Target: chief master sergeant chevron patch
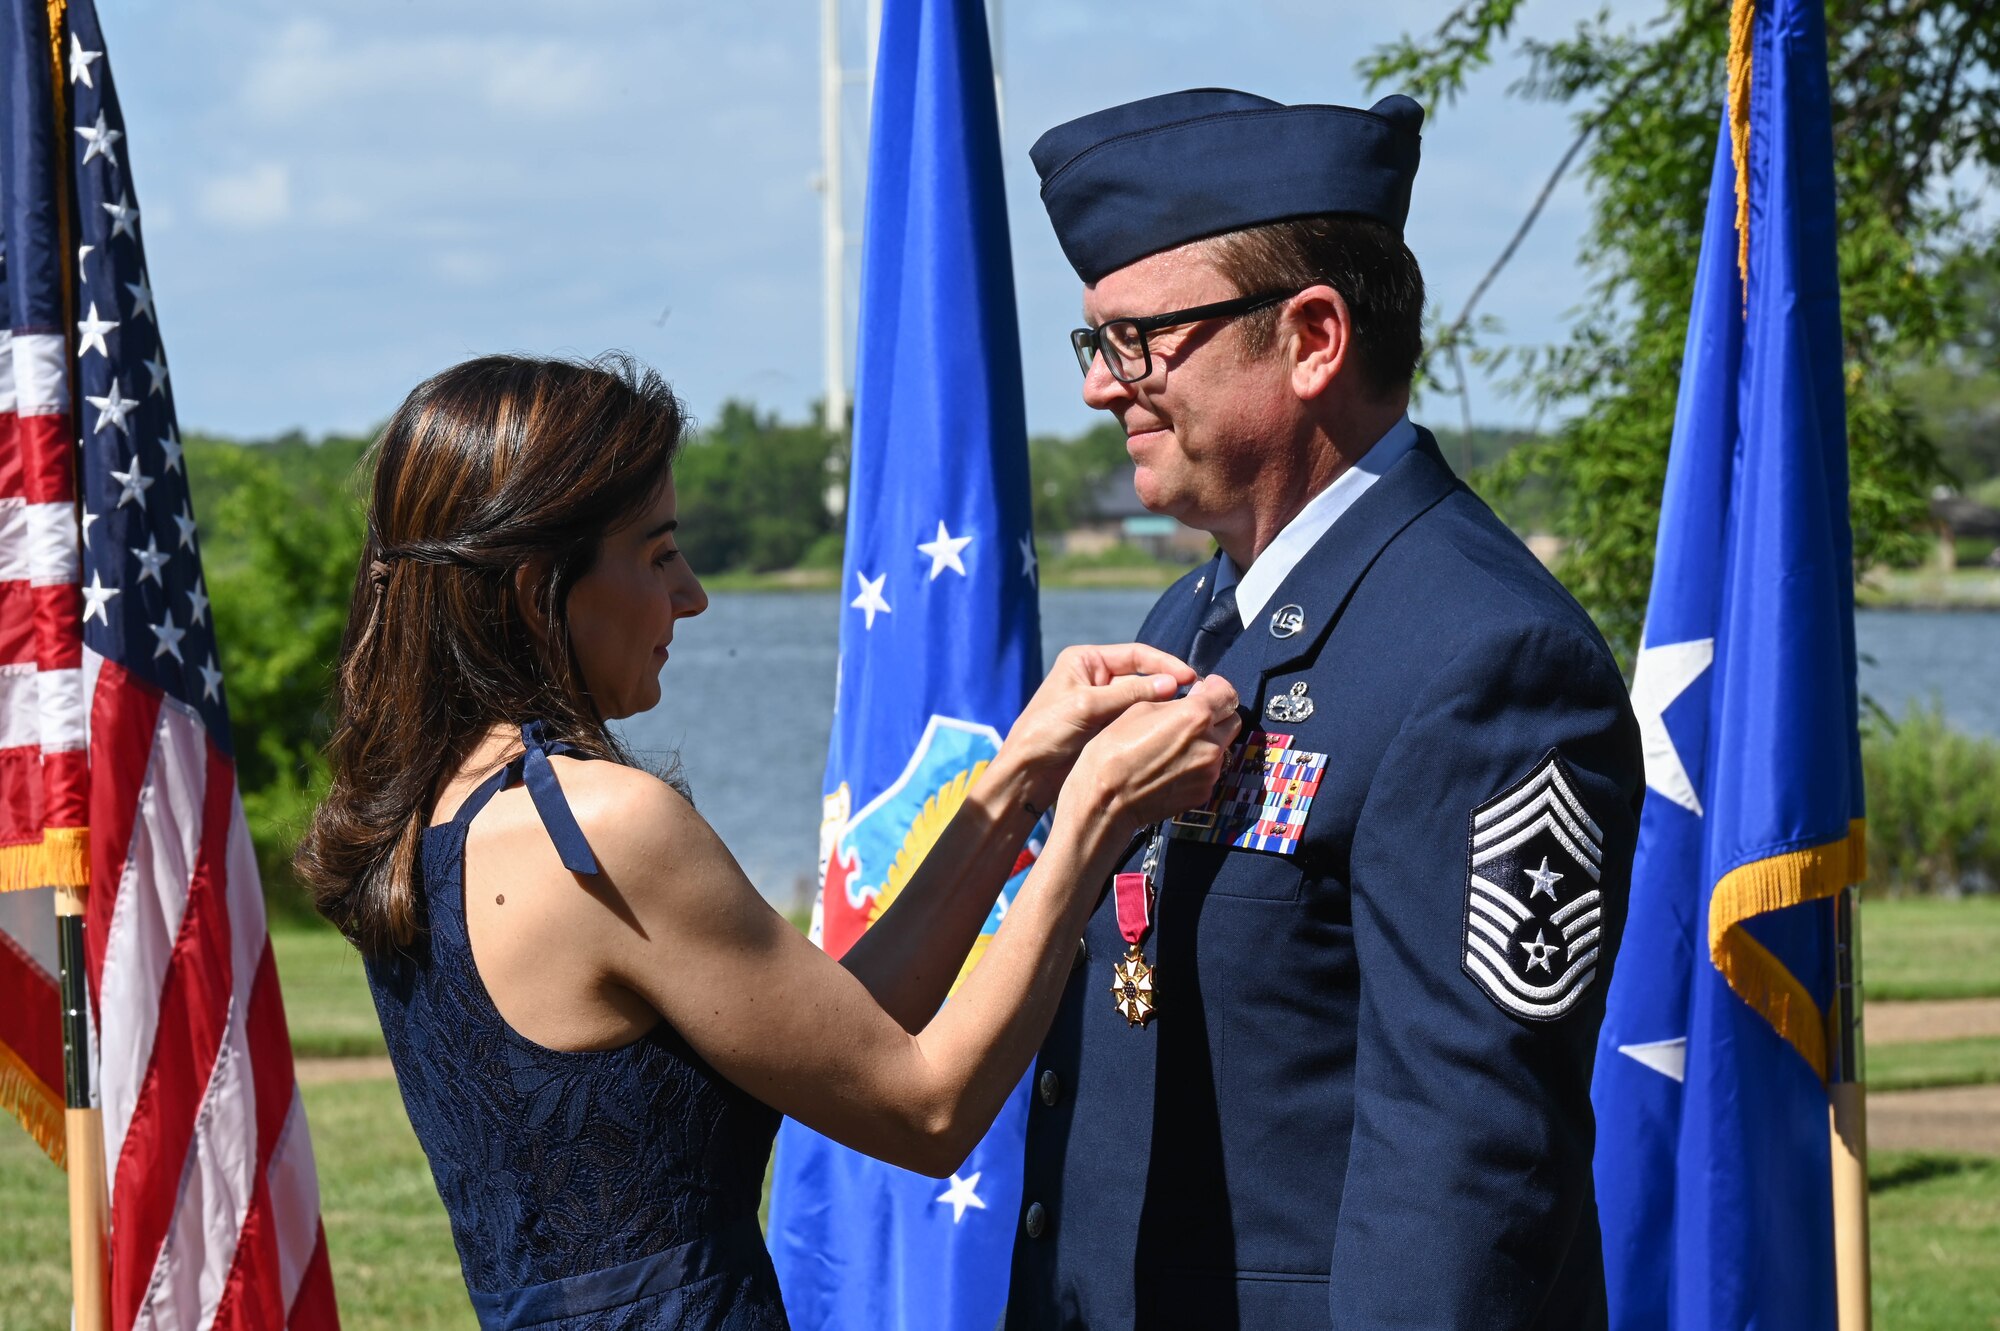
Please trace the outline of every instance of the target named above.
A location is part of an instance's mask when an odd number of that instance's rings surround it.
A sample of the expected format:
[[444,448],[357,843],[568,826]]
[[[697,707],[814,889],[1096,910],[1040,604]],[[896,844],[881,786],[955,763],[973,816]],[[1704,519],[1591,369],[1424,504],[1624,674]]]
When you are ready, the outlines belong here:
[[1522,1018],[1545,1021],[1560,1017],[1582,996],[1595,977],[1599,948],[1603,835],[1576,794],[1572,773],[1553,748],[1528,776],[1473,811],[1470,831],[1463,969],[1501,1008]]

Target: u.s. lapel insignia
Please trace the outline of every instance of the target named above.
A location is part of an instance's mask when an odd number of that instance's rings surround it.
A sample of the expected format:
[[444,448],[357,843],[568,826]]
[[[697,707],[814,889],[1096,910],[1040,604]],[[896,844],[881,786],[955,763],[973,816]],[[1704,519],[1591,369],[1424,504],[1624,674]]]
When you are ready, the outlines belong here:
[[1599,954],[1604,836],[1578,796],[1573,773],[1552,749],[1527,777],[1475,809],[1472,814],[1462,968],[1501,1009],[1523,1018],[1544,1021],[1560,1017],[1579,1001],[1594,980]]
[[1199,577],[1197,582],[1194,586],[1194,592],[1198,594],[1204,589],[1206,582],[1206,575],[1204,574]]
[[1305,619],[1302,607],[1296,604],[1286,604],[1273,613],[1269,622],[1269,631],[1274,638],[1287,639],[1299,633],[1305,626]]
[[1284,724],[1296,724],[1305,720],[1314,713],[1314,701],[1307,697],[1308,681],[1300,680],[1293,683],[1288,693],[1272,695],[1268,700],[1265,715],[1267,719]]

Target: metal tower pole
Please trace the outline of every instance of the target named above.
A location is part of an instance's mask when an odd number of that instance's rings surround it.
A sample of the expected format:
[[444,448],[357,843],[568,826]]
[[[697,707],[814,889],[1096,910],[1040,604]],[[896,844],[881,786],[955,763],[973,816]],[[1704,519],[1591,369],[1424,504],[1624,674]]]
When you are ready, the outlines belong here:
[[823,331],[825,364],[824,423],[827,430],[838,434],[846,429],[849,409],[846,362],[844,185],[842,167],[842,109],[844,74],[841,57],[839,0],[822,0],[822,142],[823,168],[820,183],[823,207]]

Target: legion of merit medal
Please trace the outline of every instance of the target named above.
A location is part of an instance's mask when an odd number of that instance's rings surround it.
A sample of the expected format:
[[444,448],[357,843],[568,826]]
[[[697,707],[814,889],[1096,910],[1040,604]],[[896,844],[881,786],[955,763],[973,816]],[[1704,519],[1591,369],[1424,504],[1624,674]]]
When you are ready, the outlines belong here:
[[1123,957],[1114,962],[1111,990],[1116,1008],[1132,1027],[1143,1026],[1157,1014],[1153,969],[1145,960],[1142,945],[1149,930],[1155,878],[1162,841],[1157,829],[1148,848],[1140,872],[1114,875],[1114,903],[1121,934],[1128,946]]

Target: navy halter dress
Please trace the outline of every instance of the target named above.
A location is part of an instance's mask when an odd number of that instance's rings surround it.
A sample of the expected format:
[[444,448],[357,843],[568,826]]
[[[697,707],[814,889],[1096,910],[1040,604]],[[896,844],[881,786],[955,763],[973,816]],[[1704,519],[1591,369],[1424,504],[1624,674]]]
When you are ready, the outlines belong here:
[[664,1020],[635,1043],[605,1051],[557,1052],[521,1036],[499,1015],[474,965],[464,917],[464,851],[469,823],[497,792],[522,779],[567,865],[596,867],[553,774],[539,723],[522,728],[527,753],[475,789],[451,821],[424,831],[417,888],[427,927],[408,951],[367,962],[368,978],[407,1110],[445,1204],[474,1310],[484,1331],[770,1331],[787,1327],[777,1282],[756,1218],[762,1182],[779,1115],[714,1072]]

